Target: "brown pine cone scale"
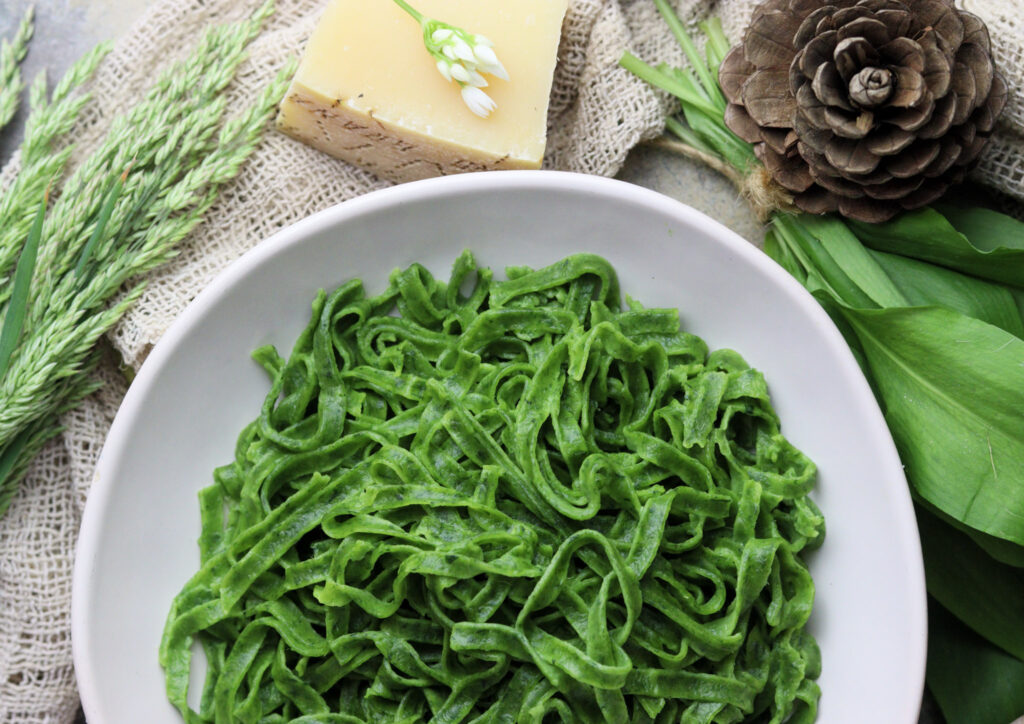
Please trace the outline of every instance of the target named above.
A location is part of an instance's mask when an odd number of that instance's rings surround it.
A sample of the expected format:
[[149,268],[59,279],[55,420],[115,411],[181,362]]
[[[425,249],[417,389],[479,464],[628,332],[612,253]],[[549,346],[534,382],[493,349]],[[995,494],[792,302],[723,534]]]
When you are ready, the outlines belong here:
[[742,43],[732,48],[721,64],[718,80],[729,103],[724,122],[739,136],[752,144],[774,180],[793,194],[795,205],[811,214],[837,211],[850,218],[872,222],[886,221],[902,209],[916,208],[935,201],[953,184],[959,183],[984,148],[1006,99],[1007,87],[993,66],[988,31],[978,16],[955,8],[951,0],[768,0],[755,8]]

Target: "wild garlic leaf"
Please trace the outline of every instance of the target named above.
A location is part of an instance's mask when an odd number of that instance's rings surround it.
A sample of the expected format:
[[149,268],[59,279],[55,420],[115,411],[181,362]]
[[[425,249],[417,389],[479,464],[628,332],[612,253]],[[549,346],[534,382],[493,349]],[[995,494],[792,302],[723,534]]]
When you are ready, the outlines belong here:
[[[774,228],[780,240],[807,271],[808,279],[820,281],[822,290],[833,296],[836,300],[855,308],[872,308],[878,305],[837,262],[805,223],[808,217],[804,216],[797,218],[778,214],[773,221]],[[813,293],[815,288],[805,285]]]
[[818,239],[824,249],[855,284],[879,307],[908,306],[908,301],[871,254],[860,241],[840,219],[830,216],[817,217],[806,215],[800,219],[800,224]]
[[[1024,223],[1005,214],[979,207],[963,207],[951,204],[940,204],[935,207],[952,225],[956,230],[967,237],[973,246],[984,252],[993,251],[1004,248],[1024,251]],[[1024,277],[1017,282],[1024,287]]]
[[948,724],[1004,724],[1024,714],[1024,662],[993,645],[959,621],[934,600],[930,600],[928,616],[929,629],[927,666],[926,673],[928,686],[937,701]]
[[919,498],[916,505],[924,508],[941,521],[967,535],[992,558],[1001,563],[1018,568],[1024,568],[1024,546],[999,538],[991,536],[969,527],[931,506]]
[[1024,539],[1024,341],[1001,329],[943,307],[921,307],[868,310],[843,307],[842,312],[860,341],[888,423],[915,492],[942,511],[983,532],[1021,544]]
[[[931,262],[986,279],[1024,287],[1024,238],[1010,235],[1000,241],[988,235],[980,235],[978,245],[956,229],[945,216],[930,207],[905,213],[888,222],[877,224],[848,221],[851,229],[870,248]],[[977,235],[978,223],[964,226]],[[997,217],[1004,216],[990,211]],[[972,222],[978,217],[971,216]],[[957,223],[965,223],[962,218]]]
[[934,305],[945,306],[967,315],[1001,328],[1018,337],[1024,338],[1024,323],[1013,294],[1005,286],[960,273],[934,264],[883,252],[869,251],[871,255],[905,297],[909,306],[921,306]]
[[1015,657],[1024,658],[1024,570],[1002,564],[994,560],[967,535],[942,521],[923,507],[917,506],[916,510],[929,594],[977,633]]
[[807,273],[804,268],[793,255],[785,244],[781,243],[774,229],[770,227],[766,230],[763,246],[764,252],[787,272],[803,285],[806,281]]

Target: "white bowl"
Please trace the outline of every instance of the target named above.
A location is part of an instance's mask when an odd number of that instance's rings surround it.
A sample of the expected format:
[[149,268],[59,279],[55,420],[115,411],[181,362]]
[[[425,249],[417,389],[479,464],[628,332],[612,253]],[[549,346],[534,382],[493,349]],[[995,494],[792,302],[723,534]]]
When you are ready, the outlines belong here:
[[392,269],[418,260],[444,279],[454,258],[466,247],[499,273],[507,265],[543,266],[574,252],[590,251],[606,257],[619,271],[622,289],[649,306],[679,307],[684,328],[703,337],[711,347],[733,347],[765,374],[786,436],[817,463],[821,474],[813,497],[826,516],[826,542],[810,562],[818,596],[810,624],[823,654],[819,723],[916,723],[925,672],[926,617],[923,567],[912,506],[898,456],[870,389],[838,331],[812,297],[779,267],[734,233],[689,207],[648,190],[608,179],[552,172],[505,172],[446,177],[385,189],[328,209],[278,233],[236,262],[189,306],[151,353],[128,392],[107,439],[84,514],[74,573],[72,618],[75,669],[89,724],[177,724],[182,720],[166,699],[156,651],[171,600],[198,566],[199,489],[209,483],[213,468],[229,460],[240,429],[256,416],[268,386],[263,372],[248,356],[254,348],[270,342],[287,352],[307,320],[315,292],[360,276],[370,292],[382,290]]

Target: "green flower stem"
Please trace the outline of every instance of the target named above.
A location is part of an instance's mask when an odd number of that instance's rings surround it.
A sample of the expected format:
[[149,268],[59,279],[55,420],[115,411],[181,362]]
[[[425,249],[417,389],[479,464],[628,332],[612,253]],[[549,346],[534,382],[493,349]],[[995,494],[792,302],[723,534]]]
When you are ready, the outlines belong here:
[[393,0],[396,4],[413,17],[416,21],[422,25],[424,21],[424,16],[404,0]]

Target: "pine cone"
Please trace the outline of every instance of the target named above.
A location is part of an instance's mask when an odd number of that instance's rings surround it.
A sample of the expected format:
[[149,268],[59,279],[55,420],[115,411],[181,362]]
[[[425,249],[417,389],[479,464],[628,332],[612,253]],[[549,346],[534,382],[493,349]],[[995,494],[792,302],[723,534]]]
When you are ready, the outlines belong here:
[[1008,94],[1006,84],[993,67],[987,28],[976,15],[955,9],[951,0],[830,0],[825,4],[808,0],[768,0],[755,8],[742,44],[733,47],[722,62],[718,78],[728,102],[725,121],[738,136],[751,143],[775,181],[793,193],[796,206],[813,214],[834,211],[858,220],[876,222],[887,220],[900,210],[921,207],[939,198],[951,184],[959,183],[988,140]]

